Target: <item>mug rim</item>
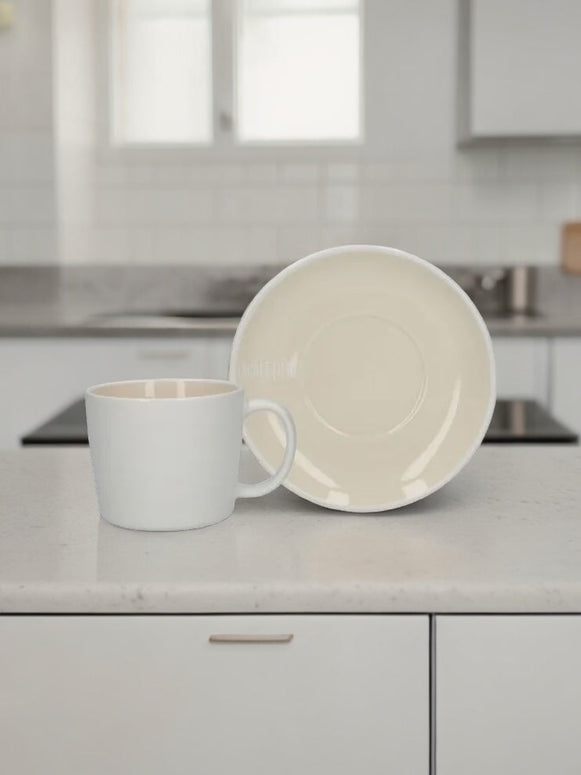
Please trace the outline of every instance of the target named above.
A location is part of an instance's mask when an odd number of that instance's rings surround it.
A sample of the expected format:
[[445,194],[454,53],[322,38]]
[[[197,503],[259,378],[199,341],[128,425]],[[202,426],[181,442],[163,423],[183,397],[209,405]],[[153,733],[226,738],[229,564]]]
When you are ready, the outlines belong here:
[[[231,380],[210,378],[166,377],[162,378],[123,380],[116,380],[93,385],[87,388],[85,392],[85,397],[94,399],[133,402],[155,402],[194,401],[219,399],[241,393],[245,390]],[[144,384],[149,382],[158,383],[180,382],[185,383],[222,385],[233,389],[206,395],[154,397],[142,396],[130,396],[108,395],[96,392],[100,389],[113,386]]]

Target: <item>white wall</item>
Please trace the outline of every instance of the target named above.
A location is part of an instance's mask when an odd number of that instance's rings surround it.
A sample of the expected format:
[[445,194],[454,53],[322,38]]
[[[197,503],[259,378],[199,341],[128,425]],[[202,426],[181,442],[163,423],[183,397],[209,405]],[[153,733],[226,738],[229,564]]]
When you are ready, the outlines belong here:
[[[120,162],[94,149],[94,170],[83,173],[94,199],[93,221],[77,230],[78,249],[70,241],[65,260],[137,263],[288,262],[318,248],[346,242],[372,242],[397,246],[439,263],[557,263],[560,223],[581,216],[581,148],[537,145],[456,150],[456,0],[366,0],[366,34],[369,60],[381,77],[370,88],[367,111],[371,150],[356,154],[337,154],[325,160],[297,156],[294,162],[274,153],[207,164],[181,158],[166,162],[136,156]],[[70,202],[60,210],[60,223],[70,222]],[[45,3],[19,0],[23,9],[32,2],[38,10]]]
[[33,264],[53,262],[57,253],[55,215],[52,103],[52,50],[51,39],[52,21],[50,0],[19,0],[14,3],[15,18],[13,27],[0,30],[0,263]]
[[96,137],[95,63],[96,59],[95,45],[96,11],[94,0],[53,0],[54,107],[56,187],[60,252],[59,257],[64,263],[91,261],[93,257],[93,242],[88,236],[92,233],[94,209],[94,176]]

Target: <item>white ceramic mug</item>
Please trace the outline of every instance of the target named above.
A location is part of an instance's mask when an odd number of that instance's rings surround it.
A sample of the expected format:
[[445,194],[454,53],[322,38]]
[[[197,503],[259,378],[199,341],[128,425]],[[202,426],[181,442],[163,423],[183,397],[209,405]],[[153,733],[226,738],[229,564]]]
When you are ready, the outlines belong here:
[[[178,530],[202,527],[221,521],[232,513],[236,498],[262,496],[278,487],[290,471],[295,455],[296,437],[293,421],[286,409],[272,401],[257,399],[245,402],[243,389],[228,381],[196,379],[161,379],[108,383],[89,388],[86,393],[86,405],[88,432],[101,516],[109,522],[125,528],[147,530]],[[263,410],[274,412],[282,422],[287,441],[283,460],[277,472],[265,481],[254,484],[237,483],[244,417],[250,413]]]

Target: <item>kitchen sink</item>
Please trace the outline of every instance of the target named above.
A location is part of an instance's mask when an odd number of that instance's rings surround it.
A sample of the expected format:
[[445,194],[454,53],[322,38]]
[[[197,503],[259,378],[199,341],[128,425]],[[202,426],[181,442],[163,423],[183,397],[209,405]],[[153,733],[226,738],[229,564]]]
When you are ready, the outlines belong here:
[[[228,325],[239,319],[254,293],[262,287],[265,278],[261,276],[246,282],[240,280],[224,282],[209,289],[207,294],[200,297],[198,309],[175,308],[110,311],[93,315],[84,321],[85,325],[93,327],[146,328],[171,328],[193,326],[198,328],[206,322],[216,327],[218,321],[228,321]],[[443,271],[458,283],[469,296],[485,319],[494,320],[537,318],[543,317],[536,306],[536,268],[528,266],[496,267],[442,266]]]
[[508,267],[483,267],[478,269],[466,266],[457,266],[441,267],[444,271],[458,283],[469,296],[485,319],[525,319],[543,317],[537,307],[537,269],[532,266],[520,265]]
[[109,312],[96,314],[85,319],[84,324],[89,327],[152,328],[175,328],[176,326],[185,327],[189,325],[198,327],[202,321],[212,321],[238,319],[241,313],[230,311],[219,311],[215,312],[203,311],[172,311],[143,311]]

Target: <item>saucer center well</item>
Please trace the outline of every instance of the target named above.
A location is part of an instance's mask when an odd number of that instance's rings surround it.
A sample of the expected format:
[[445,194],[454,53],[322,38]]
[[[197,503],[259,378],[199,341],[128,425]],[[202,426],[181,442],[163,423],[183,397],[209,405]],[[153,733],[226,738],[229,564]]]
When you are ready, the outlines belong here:
[[426,380],[424,358],[414,339],[404,330],[385,317],[373,314],[358,314],[334,319],[318,329],[308,342],[299,367],[306,399],[311,409],[325,425],[338,433],[351,436],[375,436],[393,432],[409,422],[420,406],[424,393]]

